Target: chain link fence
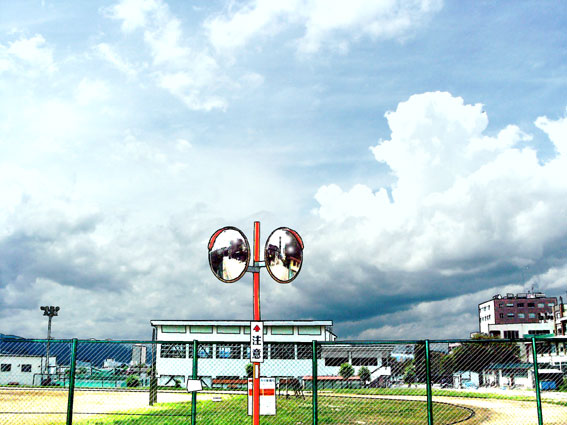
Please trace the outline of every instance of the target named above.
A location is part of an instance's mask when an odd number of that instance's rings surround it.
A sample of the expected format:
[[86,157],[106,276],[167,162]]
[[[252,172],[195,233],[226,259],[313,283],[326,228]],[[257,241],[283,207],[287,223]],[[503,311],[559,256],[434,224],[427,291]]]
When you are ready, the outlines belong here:
[[[265,404],[268,414],[261,416],[261,423],[298,425],[313,424],[521,424],[567,424],[567,338],[534,338],[511,340],[485,339],[432,341],[371,341],[292,343],[265,343],[261,374],[271,386],[261,389],[261,414]],[[51,340],[4,339],[0,341],[0,424],[80,424],[103,425],[182,424],[225,425],[251,423],[249,402],[251,369],[249,344],[243,342]],[[186,388],[188,380],[199,380],[203,390],[189,393]]]

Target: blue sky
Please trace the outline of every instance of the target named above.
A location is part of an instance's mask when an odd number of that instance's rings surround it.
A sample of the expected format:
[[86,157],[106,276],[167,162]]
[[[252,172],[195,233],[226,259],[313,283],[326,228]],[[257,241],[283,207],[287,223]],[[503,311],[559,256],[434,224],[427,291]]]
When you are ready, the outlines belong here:
[[476,305],[494,294],[535,288],[553,295],[565,294],[567,215],[567,10],[557,1],[474,1],[409,0],[330,2],[312,0],[231,2],[139,0],[92,2],[0,1],[0,94],[0,302],[1,332],[33,337],[42,335],[44,324],[38,306],[51,303],[62,307],[54,335],[64,337],[149,337],[149,319],[248,319],[251,315],[251,276],[230,285],[220,284],[210,272],[205,247],[211,233],[225,225],[236,225],[251,237],[253,220],[261,220],[264,237],[278,226],[290,226],[304,237],[306,249],[301,275],[290,285],[278,285],[262,274],[263,318],[331,319],[340,338],[463,338],[477,328]]

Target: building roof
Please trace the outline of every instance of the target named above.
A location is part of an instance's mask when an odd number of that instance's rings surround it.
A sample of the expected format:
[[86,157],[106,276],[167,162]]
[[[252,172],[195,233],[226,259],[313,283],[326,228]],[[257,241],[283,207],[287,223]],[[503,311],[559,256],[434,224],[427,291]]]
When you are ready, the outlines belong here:
[[495,363],[486,367],[487,370],[500,370],[521,369],[529,369],[533,368],[533,364],[531,363]]
[[[150,320],[151,326],[174,325],[188,326],[195,325],[231,326],[250,326],[250,320]],[[264,320],[263,322],[265,326],[333,326],[333,320]]]

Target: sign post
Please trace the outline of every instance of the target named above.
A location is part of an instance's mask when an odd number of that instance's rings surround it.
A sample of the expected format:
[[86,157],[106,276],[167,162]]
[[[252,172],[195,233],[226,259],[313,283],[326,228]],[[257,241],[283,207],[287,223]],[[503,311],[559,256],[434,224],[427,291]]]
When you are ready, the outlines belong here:
[[[288,283],[295,279],[301,268],[304,248],[302,239],[296,232],[286,227],[275,229],[268,238],[264,252],[264,261],[260,262],[260,222],[256,221],[254,225],[254,240],[252,264],[250,266],[250,249],[247,239],[241,231],[231,226],[224,227],[216,231],[211,237],[208,244],[210,268],[213,273],[222,282],[229,283],[237,281],[247,272],[251,272],[253,276],[253,321],[251,322],[250,359],[253,365],[252,384],[252,406],[253,425],[259,425],[259,418],[260,414],[275,415],[275,378],[260,378],[260,363],[264,362],[263,353],[263,325],[260,312],[260,267],[266,267],[271,277],[279,283]],[[261,404],[261,395],[268,398]],[[261,405],[268,406],[262,409]]]
[[[254,321],[258,323],[261,319],[260,314],[260,279],[259,272],[260,252],[259,248],[260,244],[260,224],[257,220],[254,224],[254,260],[253,264],[254,268],[253,275],[253,289]],[[253,362],[253,425],[259,425],[260,407],[260,362],[258,361]],[[256,324],[255,329],[259,327],[261,328],[261,356],[263,362],[263,326]],[[251,347],[251,355],[253,359],[252,352],[252,344]],[[251,329],[251,336],[252,334],[252,327]]]

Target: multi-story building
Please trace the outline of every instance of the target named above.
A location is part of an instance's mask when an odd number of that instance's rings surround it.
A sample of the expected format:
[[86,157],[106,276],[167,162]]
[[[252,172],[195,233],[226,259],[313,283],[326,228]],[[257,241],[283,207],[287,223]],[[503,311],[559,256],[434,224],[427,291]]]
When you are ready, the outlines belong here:
[[548,297],[542,292],[532,292],[515,294],[509,293],[504,296],[499,294],[494,296],[489,300],[478,304],[479,330],[483,334],[505,338],[519,338],[526,334],[542,334],[553,333],[553,309],[557,304],[557,297]]
[[132,359],[130,363],[130,364],[135,366],[138,365],[145,365],[146,363],[147,348],[145,345],[141,344],[134,344],[132,347]]
[[[154,320],[150,323],[156,330],[156,340],[165,342],[157,344],[156,363],[156,371],[159,385],[182,385],[192,376],[193,350],[193,340],[198,340],[198,374],[206,385],[212,385],[216,382],[246,378],[246,366],[250,361],[250,321],[202,321],[180,320]],[[313,341],[336,341],[336,336],[332,331],[332,321],[304,321],[300,320],[284,321],[269,321],[264,321],[264,361],[261,367],[261,375],[271,377],[293,377],[300,378],[312,376]],[[389,370],[385,364],[394,346],[383,345],[374,347],[362,346],[354,347],[347,344],[322,345],[317,353],[318,371],[319,376],[337,376],[341,363],[351,363],[357,374],[360,367],[365,366],[372,372],[372,378],[376,379],[380,374],[387,375]]]
[[554,332],[556,336],[567,336],[567,306],[563,302],[562,296],[560,299],[560,303],[553,307],[554,328]]

